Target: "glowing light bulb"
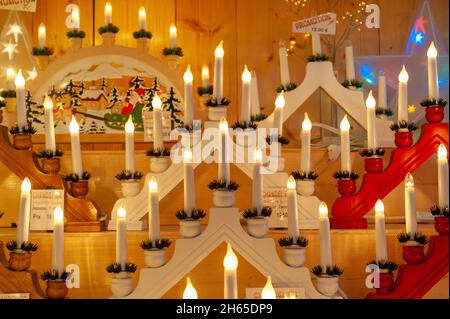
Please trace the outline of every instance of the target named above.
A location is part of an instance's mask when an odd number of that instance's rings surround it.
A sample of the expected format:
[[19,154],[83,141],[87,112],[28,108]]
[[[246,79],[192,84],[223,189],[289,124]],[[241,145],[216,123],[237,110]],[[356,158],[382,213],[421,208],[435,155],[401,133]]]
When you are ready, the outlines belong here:
[[209,68],[205,65],[203,65],[202,70],[202,77],[209,78]]
[[225,270],[236,270],[238,266],[238,261],[237,257],[234,252],[230,244],[228,242],[227,247],[227,252],[225,257],[223,261],[223,263]]
[[144,18],[146,18],[146,11],[145,7],[140,7],[139,10],[139,14],[138,12],[139,17]]
[[406,176],[405,181],[405,187],[410,188],[410,187],[414,187],[414,181],[413,177],[409,172]]
[[404,83],[408,82],[409,78],[409,76],[406,70],[405,65],[403,65],[403,67],[400,73],[399,74],[398,80],[403,83]]
[[73,7],[71,12],[71,16],[73,24],[73,28],[75,29],[79,29],[80,25],[80,16],[78,7]]
[[187,277],[187,280],[186,287],[183,294],[183,299],[198,299],[198,295],[196,290],[192,284],[191,281],[189,277]]
[[156,91],[154,98],[153,96],[152,104],[153,108],[159,110],[162,108],[162,102],[159,96]]
[[447,149],[446,148],[444,144],[440,144],[440,146],[438,148],[438,158],[441,159],[446,159],[448,155]]
[[158,184],[156,178],[153,176],[152,176],[149,182],[148,187],[149,191],[154,193],[158,191]]
[[228,131],[228,123],[226,119],[224,118],[223,117],[220,121],[219,125],[219,129],[221,133],[224,133]]
[[23,89],[25,85],[25,80],[22,74],[22,72],[20,69],[15,78],[15,84],[16,88]]
[[311,122],[307,113],[305,113],[305,117],[302,123],[302,130],[307,131],[311,130],[312,128],[312,122]]
[[192,162],[193,157],[192,150],[189,148],[185,148],[183,154],[184,162],[188,163]]
[[8,79],[10,79],[14,78],[16,74],[13,68],[8,68],[6,72],[6,75]]
[[254,151],[254,159],[256,163],[262,163],[263,153],[262,155],[262,150],[260,148],[256,147]]
[[432,41],[427,52],[427,56],[430,57],[435,57],[433,58],[437,57],[438,53],[436,48],[434,42]]
[[117,218],[124,219],[126,218],[126,209],[122,206],[120,206],[117,212]]
[[325,202],[321,202],[320,206],[319,207],[319,217],[322,218],[328,218],[328,208]]
[[287,183],[287,188],[291,190],[295,190],[296,188],[296,182],[293,176],[292,175],[288,178]]
[[46,94],[44,101],[43,106],[44,104],[44,109],[48,110],[52,110],[53,108],[53,102],[51,98],[47,95]]
[[42,35],[46,34],[46,28],[44,24],[42,23],[41,23],[38,28],[38,33]]
[[372,90],[370,90],[369,94],[366,100],[366,107],[369,108],[375,108],[376,104],[376,101],[374,97],[373,98]]
[[340,127],[341,131],[349,131],[350,129],[350,124],[348,120],[347,115],[345,115],[340,124]]
[[171,27],[170,25],[169,31],[170,35],[175,36],[177,35],[177,29],[175,25],[176,24],[171,24]]
[[111,16],[112,12],[112,6],[110,2],[106,2],[105,6],[104,11],[105,16]]
[[62,208],[59,206],[57,206],[54,210],[53,217],[54,223],[63,223],[64,219],[64,214]]
[[133,124],[132,116],[130,115],[125,125],[125,129],[126,133],[133,133],[135,129],[134,122]]
[[69,125],[69,129],[70,133],[78,133],[79,131],[79,126],[74,115],[72,115],[72,119]]
[[193,81],[193,75],[191,71],[190,65],[188,65],[187,69],[184,74],[183,78],[184,80],[184,82],[188,83],[192,83]]
[[382,201],[380,200],[382,199],[378,199],[376,203],[375,208],[376,215],[384,215],[384,205]]
[[241,76],[243,82],[251,82],[252,76],[250,72],[247,67],[247,65],[245,65],[244,70],[242,74],[242,78]]
[[224,56],[223,42],[222,40],[216,48],[215,51],[215,57],[219,58],[223,58]]
[[285,104],[285,101],[284,92],[280,92],[275,101],[275,106],[278,108],[284,108]]
[[276,299],[276,293],[272,284],[272,280],[270,275],[267,280],[266,284],[263,289],[261,293],[261,299]]
[[25,192],[29,193],[31,190],[31,184],[30,180],[26,177],[21,184],[21,191],[24,192]]

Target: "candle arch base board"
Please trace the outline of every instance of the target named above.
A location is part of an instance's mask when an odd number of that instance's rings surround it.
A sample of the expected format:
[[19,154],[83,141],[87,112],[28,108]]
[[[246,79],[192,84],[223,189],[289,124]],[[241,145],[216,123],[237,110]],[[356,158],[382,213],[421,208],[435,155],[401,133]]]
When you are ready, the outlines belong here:
[[65,226],[66,231],[70,232],[87,231],[101,231],[104,227],[104,222],[100,221],[100,212],[92,201],[88,199],[81,199],[73,197],[68,190],[68,186],[64,181],[62,176],[58,175],[47,175],[39,169],[38,160],[31,150],[17,150],[11,143],[8,134],[8,128],[4,126],[0,126],[0,159],[5,165],[12,172],[21,179],[27,177],[30,179],[33,189],[44,189],[51,186],[57,189],[65,189],[65,195],[64,208],[66,221]]
[[[239,210],[235,208],[212,208],[209,213],[209,224],[200,236],[190,239],[177,239],[174,254],[167,264],[159,268],[145,268],[141,270],[137,286],[133,292],[125,298],[134,299],[156,299],[160,298],[218,246],[223,242],[229,242],[233,249],[249,262],[265,276],[271,276],[275,287],[304,288],[306,299],[323,299],[330,298],[319,293],[313,285],[309,269],[305,267],[295,268],[289,267],[281,261],[276,251],[274,239],[268,238],[257,239],[250,236],[241,226]],[[342,298],[340,295],[333,298]]]
[[[364,129],[367,130],[367,112],[363,92],[345,88],[337,80],[333,70],[333,66],[331,62],[309,62],[306,67],[306,73],[303,82],[295,89],[285,93],[285,106],[283,112],[283,122],[287,120],[294,112],[297,112],[307,99],[318,89],[322,89],[352,118]],[[392,133],[390,129],[391,121],[376,118],[376,129],[378,142],[380,147],[393,147],[394,143],[392,137]],[[269,117],[257,125],[260,128],[271,128],[274,120],[273,112]]]

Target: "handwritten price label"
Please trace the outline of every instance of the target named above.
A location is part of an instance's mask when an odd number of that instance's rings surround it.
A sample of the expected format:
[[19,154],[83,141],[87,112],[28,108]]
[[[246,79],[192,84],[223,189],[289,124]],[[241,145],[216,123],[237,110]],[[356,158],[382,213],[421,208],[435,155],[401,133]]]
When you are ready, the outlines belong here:
[[321,15],[297,21],[293,23],[293,32],[298,33],[312,33],[329,34],[333,35],[336,34],[336,13],[326,13]]

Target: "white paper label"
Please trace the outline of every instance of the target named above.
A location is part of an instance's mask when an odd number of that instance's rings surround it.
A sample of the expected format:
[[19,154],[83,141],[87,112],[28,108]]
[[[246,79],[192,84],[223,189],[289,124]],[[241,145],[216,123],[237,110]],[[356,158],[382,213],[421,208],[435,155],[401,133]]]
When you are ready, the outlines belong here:
[[64,210],[64,190],[58,190],[52,189],[50,190],[32,190],[31,199],[31,207],[30,226],[30,230],[53,230],[53,214],[55,207],[60,206]]
[[[279,299],[304,299],[306,298],[305,293],[305,289],[303,288],[274,288],[276,293],[276,298]],[[246,299],[261,299],[261,293],[263,288],[246,288]]]
[[30,299],[30,293],[2,293],[4,294],[0,294],[0,299]]
[[287,228],[287,197],[286,188],[271,188],[269,189],[265,188],[263,194],[263,205],[272,209],[272,214],[269,219],[269,228]]
[[36,12],[36,6],[37,0],[0,0],[0,9],[7,10],[25,11],[30,12]]
[[293,32],[298,33],[314,33],[336,35],[336,13],[326,13],[317,16],[293,22]]

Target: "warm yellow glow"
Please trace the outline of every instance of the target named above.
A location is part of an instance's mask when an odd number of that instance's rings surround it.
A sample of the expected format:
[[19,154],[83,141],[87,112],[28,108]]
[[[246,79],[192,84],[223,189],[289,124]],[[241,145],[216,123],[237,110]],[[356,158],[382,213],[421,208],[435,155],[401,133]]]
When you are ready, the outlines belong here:
[[262,163],[263,156],[262,151],[260,148],[256,147],[254,151],[254,157],[255,163]]
[[146,11],[145,7],[140,7],[139,10],[139,17],[144,18],[146,18]]
[[69,129],[70,133],[79,133],[79,126],[74,115],[72,115],[72,119],[69,125]]
[[312,123],[310,119],[309,118],[308,114],[305,111],[305,116],[303,121],[302,124],[302,130],[304,131],[308,131],[312,129]]
[[23,181],[21,185],[21,191],[23,192],[27,192],[28,194],[31,190],[31,184],[30,180],[26,177]]
[[74,22],[74,26],[75,28],[79,28],[79,22],[80,16],[78,7],[73,7],[71,13],[72,21]]
[[437,57],[438,53],[433,41],[432,41],[427,52],[427,56],[430,57],[435,57],[433,58]]
[[349,131],[350,129],[350,124],[348,120],[347,115],[345,115],[340,124],[340,130],[343,131]]
[[375,208],[376,215],[380,215],[384,216],[384,205],[382,201],[380,200],[382,199],[378,199],[376,203]]
[[133,133],[135,131],[135,127],[132,119],[132,116],[130,115],[125,125],[125,129],[126,133]]
[[6,72],[7,79],[11,79],[15,77],[16,74],[13,68],[8,68]]
[[267,280],[266,284],[261,293],[261,299],[276,299],[276,293],[272,284],[272,280],[270,275]]
[[117,212],[117,218],[125,219],[126,217],[126,213],[127,215],[126,209],[122,206],[120,206]]
[[38,28],[38,31],[39,35],[46,34],[46,28],[44,24],[42,23],[41,23]]
[[366,100],[366,107],[369,108],[375,108],[376,104],[376,101],[374,97],[373,98],[372,90],[370,90],[369,94]]
[[46,94],[43,105],[46,110],[52,110],[53,108],[53,103],[52,98],[47,95]]
[[188,163],[192,162],[193,157],[192,150],[189,148],[185,148],[183,154],[184,162]]
[[193,74],[192,74],[190,65],[188,65],[187,69],[184,74],[183,78],[185,83],[192,83],[193,81]]
[[193,286],[189,277],[187,277],[187,280],[186,287],[183,293],[183,299],[198,299],[198,295],[196,290]]
[[230,244],[228,242],[227,247],[227,252],[225,257],[223,261],[223,263],[225,270],[236,270],[238,266],[238,261],[237,257],[234,252]]
[[159,93],[155,93],[155,96],[153,97],[152,104],[153,108],[159,110],[162,108],[162,102],[158,94]]
[[158,191],[158,184],[156,178],[153,176],[152,176],[149,182],[148,187],[149,191],[154,193]]
[[54,223],[63,223],[64,219],[64,214],[62,208],[59,206],[57,206],[54,210],[53,219]]
[[278,108],[284,108],[285,104],[285,101],[284,92],[280,92],[282,93],[279,93],[275,101],[275,106]]
[[170,35],[176,36],[177,34],[177,29],[175,25],[176,24],[171,24],[171,27],[170,25],[169,31]]
[[202,78],[209,79],[209,70],[208,66],[204,65],[203,64],[202,71]]
[[440,144],[440,146],[438,148],[438,158],[441,159],[447,159],[448,153],[446,148],[444,144]]
[[112,6],[110,2],[106,2],[105,6],[104,11],[105,16],[111,16],[112,14]]
[[408,173],[406,176],[405,181],[405,187],[408,188],[414,187],[414,180],[412,174]]
[[403,65],[403,67],[399,75],[398,80],[403,83],[407,83],[409,79],[409,76],[406,70],[405,65]]
[[290,190],[295,190],[296,188],[296,182],[293,176],[292,175],[288,178],[287,183],[287,188]]
[[219,129],[221,133],[224,133],[228,131],[228,123],[226,119],[224,118],[223,117],[220,121],[219,125]]
[[328,208],[325,202],[321,202],[320,206],[319,207],[319,217],[322,218],[328,218]]
[[252,76],[247,67],[247,65],[245,65],[244,70],[242,74],[242,80],[243,82],[247,82],[247,83],[251,82]]
[[224,56],[223,42],[222,40],[216,48],[215,51],[215,57],[218,58],[223,58]]
[[22,74],[22,72],[20,69],[15,78],[15,84],[16,88],[21,89],[21,88],[23,89],[25,85],[25,80]]

